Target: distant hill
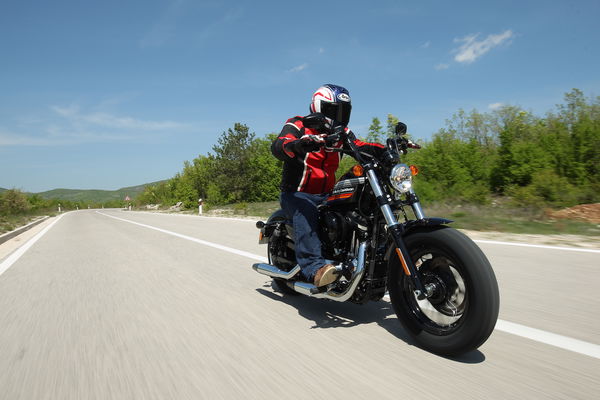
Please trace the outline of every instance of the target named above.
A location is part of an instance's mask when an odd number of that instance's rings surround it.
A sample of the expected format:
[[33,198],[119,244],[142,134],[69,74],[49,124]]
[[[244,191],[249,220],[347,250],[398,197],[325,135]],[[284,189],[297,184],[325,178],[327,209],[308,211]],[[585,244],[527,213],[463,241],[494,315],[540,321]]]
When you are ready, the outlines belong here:
[[2,188],[0,188],[0,193],[1,193],[7,190],[8,189]]
[[73,202],[84,201],[99,203],[115,200],[124,200],[127,195],[132,199],[142,192],[146,186],[154,185],[163,181],[158,181],[156,182],[148,183],[131,187],[127,187],[111,191],[107,190],[100,190],[60,189],[55,189],[48,191],[37,193],[40,196],[47,199],[57,199],[73,201]]

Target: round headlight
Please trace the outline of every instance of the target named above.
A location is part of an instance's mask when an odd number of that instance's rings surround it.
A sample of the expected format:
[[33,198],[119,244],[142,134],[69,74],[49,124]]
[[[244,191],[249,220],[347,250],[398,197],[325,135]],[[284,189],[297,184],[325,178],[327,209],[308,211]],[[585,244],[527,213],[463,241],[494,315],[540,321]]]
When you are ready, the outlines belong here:
[[412,186],[412,172],[409,166],[405,164],[396,164],[392,169],[390,175],[390,181],[393,188],[399,192],[404,193],[409,192]]

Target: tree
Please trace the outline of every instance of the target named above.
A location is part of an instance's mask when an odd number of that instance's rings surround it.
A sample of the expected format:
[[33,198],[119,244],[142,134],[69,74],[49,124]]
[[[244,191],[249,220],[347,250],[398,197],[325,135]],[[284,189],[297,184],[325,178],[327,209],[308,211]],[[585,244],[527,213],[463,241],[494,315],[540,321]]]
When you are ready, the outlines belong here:
[[220,195],[226,202],[231,203],[242,201],[251,184],[251,172],[248,168],[249,161],[251,157],[251,153],[252,143],[254,139],[254,133],[250,133],[248,126],[240,123],[235,123],[234,128],[224,132],[218,140],[217,145],[213,146],[215,165],[213,172],[215,174],[213,178],[217,185]]
[[268,201],[277,200],[280,192],[279,188],[281,180],[283,162],[274,157],[271,151],[271,144],[277,136],[276,134],[270,134],[263,138],[254,139],[251,146],[250,151],[251,155],[248,161],[247,167],[251,183],[248,188],[244,201]]
[[29,210],[31,207],[26,195],[18,189],[11,189],[7,190],[0,195],[0,213],[7,215],[15,215],[22,214]]
[[384,136],[383,128],[381,125],[380,121],[377,117],[373,117],[371,125],[369,126],[368,133],[366,139],[366,141],[371,142],[381,143],[383,140],[383,134]]
[[388,114],[387,117],[387,137],[394,137],[396,136],[395,129],[396,126],[399,121],[398,117],[397,117],[392,114]]

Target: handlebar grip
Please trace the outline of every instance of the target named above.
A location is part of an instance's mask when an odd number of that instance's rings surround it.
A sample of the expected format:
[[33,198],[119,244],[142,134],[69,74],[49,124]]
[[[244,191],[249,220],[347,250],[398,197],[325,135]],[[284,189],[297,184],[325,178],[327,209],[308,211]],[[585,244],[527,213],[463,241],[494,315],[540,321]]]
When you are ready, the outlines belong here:
[[409,140],[407,141],[407,145],[409,148],[416,149],[421,149],[421,146]]

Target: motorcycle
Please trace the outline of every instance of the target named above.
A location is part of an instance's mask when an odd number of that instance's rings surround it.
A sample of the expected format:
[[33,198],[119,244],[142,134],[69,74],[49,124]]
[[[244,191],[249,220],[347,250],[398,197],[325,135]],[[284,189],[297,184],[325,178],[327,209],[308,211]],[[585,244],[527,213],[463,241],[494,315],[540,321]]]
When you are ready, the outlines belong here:
[[[255,271],[273,278],[273,286],[285,294],[299,294],[341,302],[349,301],[358,304],[381,300],[387,292],[397,318],[417,344],[425,350],[445,356],[457,356],[476,349],[486,341],[495,327],[499,310],[499,291],[495,275],[487,258],[475,243],[464,234],[448,226],[452,221],[447,219],[426,217],[414,190],[412,180],[417,168],[401,163],[401,155],[405,155],[409,149],[421,148],[406,137],[407,127],[402,121],[395,126],[395,137],[388,139],[384,150],[378,158],[361,154],[343,126],[337,127],[326,137],[330,144],[340,141],[344,144],[340,151],[353,157],[358,163],[336,183],[326,202],[319,206],[319,223],[323,257],[334,262],[340,276],[336,281],[324,287],[315,287],[312,283],[303,281],[295,258],[294,243],[294,232],[291,220],[281,209],[273,213],[266,222],[258,221],[256,225],[260,230],[259,243],[267,244],[268,264],[258,262],[252,266]],[[321,127],[324,121],[317,114],[304,119],[305,127]]]

